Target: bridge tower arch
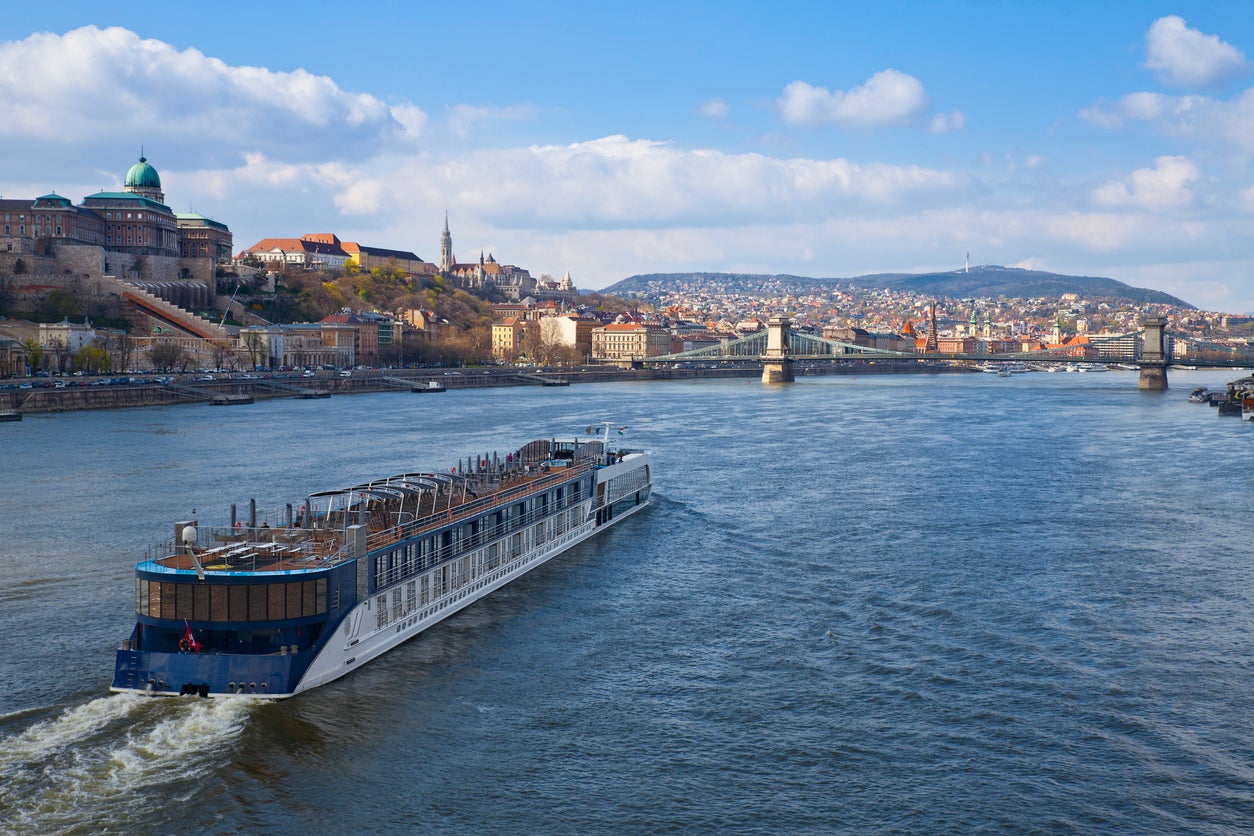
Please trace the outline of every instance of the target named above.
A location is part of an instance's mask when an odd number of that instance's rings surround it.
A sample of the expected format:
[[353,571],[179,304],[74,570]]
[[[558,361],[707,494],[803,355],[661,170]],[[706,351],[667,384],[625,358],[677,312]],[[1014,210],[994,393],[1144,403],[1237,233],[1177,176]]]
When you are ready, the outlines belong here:
[[1140,363],[1141,367],[1138,388],[1144,390],[1166,390],[1168,386],[1166,367],[1167,363],[1164,336],[1165,319],[1159,317],[1150,317],[1145,319],[1143,324],[1144,330]]
[[763,369],[762,382],[767,384],[776,383],[794,383],[792,360],[788,355],[788,349],[791,320],[785,316],[774,316],[767,323],[768,332],[766,353],[763,357]]

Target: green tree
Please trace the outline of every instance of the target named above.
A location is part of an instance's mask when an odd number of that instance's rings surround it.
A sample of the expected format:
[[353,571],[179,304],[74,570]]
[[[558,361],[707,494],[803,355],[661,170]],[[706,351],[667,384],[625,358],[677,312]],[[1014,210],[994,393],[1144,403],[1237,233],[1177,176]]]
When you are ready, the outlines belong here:
[[36,340],[32,338],[28,338],[21,341],[22,348],[27,358],[27,362],[32,371],[37,371],[42,369],[45,356],[45,351],[42,345]]
[[84,346],[74,353],[72,362],[75,369],[94,374],[111,371],[111,358],[108,351],[101,345],[93,343]]
[[70,293],[61,289],[53,289],[47,294],[37,307],[36,314],[44,322],[55,322],[80,315],[80,308],[78,300]]

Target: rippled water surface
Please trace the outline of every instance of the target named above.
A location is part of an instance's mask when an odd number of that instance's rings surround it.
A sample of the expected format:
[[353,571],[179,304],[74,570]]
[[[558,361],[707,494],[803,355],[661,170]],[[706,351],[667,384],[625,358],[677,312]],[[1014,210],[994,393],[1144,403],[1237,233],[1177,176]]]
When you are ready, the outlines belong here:
[[[1233,374],[1178,372],[1167,394],[1140,393],[1131,374],[812,378],[778,388],[743,380],[450,392],[437,398],[387,394],[221,408],[184,407],[30,417],[0,429],[0,615],[0,833],[240,832],[787,833],[943,832],[1226,833],[1254,831],[1254,547],[1254,426],[1183,401],[1191,385],[1220,385]],[[578,430],[605,417],[630,426],[626,441],[656,454],[656,504],[341,681],[279,704],[107,697],[115,647],[131,628],[134,560],[195,509],[202,520],[225,519],[229,502],[270,507],[325,489]]]

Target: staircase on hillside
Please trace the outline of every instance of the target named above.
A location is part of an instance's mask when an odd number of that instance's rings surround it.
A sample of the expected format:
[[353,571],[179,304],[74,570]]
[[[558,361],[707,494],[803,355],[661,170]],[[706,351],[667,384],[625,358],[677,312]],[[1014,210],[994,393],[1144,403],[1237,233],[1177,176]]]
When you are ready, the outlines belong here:
[[104,287],[118,294],[124,301],[125,305],[148,319],[190,335],[205,339],[218,340],[216,339],[233,340],[235,336],[224,327],[200,317],[155,295],[148,291],[113,277],[104,277]]

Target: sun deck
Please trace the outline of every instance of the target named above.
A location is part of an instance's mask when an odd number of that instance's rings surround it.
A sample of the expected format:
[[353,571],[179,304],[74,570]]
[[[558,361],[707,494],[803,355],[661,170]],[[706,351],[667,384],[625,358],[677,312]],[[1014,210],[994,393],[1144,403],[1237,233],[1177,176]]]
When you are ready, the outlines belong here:
[[142,568],[149,571],[221,573],[297,573],[326,569],[353,558],[348,542],[349,526],[366,526],[368,552],[517,501],[578,477],[611,461],[600,442],[533,442],[503,460],[494,455],[460,465],[447,474],[407,473],[345,489],[311,494],[294,517],[269,523],[216,527],[197,530],[196,542],[186,546],[171,540],[151,549]]

